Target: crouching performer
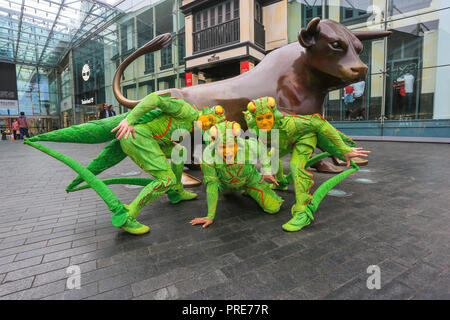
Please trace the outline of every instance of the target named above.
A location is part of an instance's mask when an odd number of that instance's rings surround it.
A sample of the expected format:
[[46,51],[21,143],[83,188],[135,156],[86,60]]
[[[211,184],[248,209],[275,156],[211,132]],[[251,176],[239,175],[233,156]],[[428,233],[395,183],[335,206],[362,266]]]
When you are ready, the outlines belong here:
[[[201,161],[201,167],[204,177],[204,182],[206,189],[208,212],[207,216],[193,219],[190,223],[192,225],[202,224],[204,228],[212,224],[215,216],[219,193],[230,193],[234,191],[244,191],[244,193],[254,199],[263,210],[270,215],[278,212],[283,201],[273,190],[266,179],[272,183],[276,183],[276,179],[272,176],[270,161],[264,144],[260,144],[253,138],[245,140],[240,137],[241,133],[241,129],[238,123],[226,120],[213,126],[205,134],[206,139],[209,140],[209,145],[205,149]],[[257,170],[256,165],[258,156],[261,162],[263,175]]]
[[[284,175],[281,159],[275,176],[278,182],[278,188],[285,190],[293,179],[296,199],[296,203],[291,208],[292,218],[281,227],[287,231],[298,231],[309,224],[314,219],[313,215],[322,199],[333,187],[352,173],[358,170],[358,166],[350,159],[356,157],[366,157],[370,151],[365,151],[361,148],[352,148],[345,143],[355,146],[352,140],[338,131],[325,120],[320,114],[306,115],[283,115],[277,109],[275,99],[271,97],[261,97],[250,102],[244,115],[250,129],[255,129],[256,133],[262,142],[267,143],[273,140],[278,141],[278,145],[269,147],[278,149],[280,159],[287,154],[292,154],[290,162],[290,175]],[[331,154],[346,161],[348,166],[352,165],[352,169],[347,170],[323,183],[312,196],[309,192],[314,184],[313,175],[305,169],[317,161]],[[327,152],[310,159],[317,145]],[[273,134],[274,129],[278,130],[279,139],[271,139],[269,135]]]
[[[133,109],[128,113],[63,129],[27,139],[25,143],[51,155],[73,168],[79,175],[66,189],[67,193],[91,187],[99,194],[113,213],[111,220],[113,225],[133,234],[143,234],[149,232],[149,227],[139,223],[136,218],[143,207],[166,193],[172,203],[194,199],[197,195],[184,190],[181,180],[184,164],[182,160],[186,149],[172,140],[172,133],[178,129],[183,129],[187,132],[192,132],[194,124],[198,120],[205,125],[202,129],[207,129],[216,122],[213,114],[202,116],[200,111],[183,100],[178,98],[172,98],[169,94],[159,95],[152,93],[147,96]],[[85,168],[74,160],[45,146],[35,143],[35,141],[47,141],[89,143],[98,143],[111,141],[99,155]],[[101,180],[95,176],[122,161],[126,156],[130,157],[137,165],[154,178],[116,178]],[[128,205],[122,204],[117,197],[107,185],[116,183],[134,184],[144,186],[138,196]],[[178,161],[167,162],[175,154]],[[85,180],[87,185],[76,187]]]

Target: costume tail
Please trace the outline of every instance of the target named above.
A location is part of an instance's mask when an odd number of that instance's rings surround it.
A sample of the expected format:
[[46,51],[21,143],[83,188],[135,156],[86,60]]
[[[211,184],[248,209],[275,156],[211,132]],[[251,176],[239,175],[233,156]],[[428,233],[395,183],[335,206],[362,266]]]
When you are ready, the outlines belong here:
[[113,226],[119,227],[123,225],[127,218],[127,213],[128,211],[115,194],[109,189],[105,183],[96,177],[93,173],[71,158],[53,150],[46,146],[30,141],[32,139],[28,139],[23,142],[59,160],[70,167],[79,174],[82,180],[86,181],[89,186],[95,190],[100,197],[104,200],[108,207],[113,213],[111,219]]
[[[115,139],[109,143],[102,151],[86,168],[95,175],[96,175],[117,164],[123,160],[126,156],[122,149],[120,145],[120,140]],[[67,186],[66,191],[69,192],[73,191],[80,190],[79,188],[75,189],[74,188],[85,180],[79,175]]]
[[127,115],[126,113],[103,119],[90,121],[84,124],[76,125],[66,128],[45,133],[25,140],[30,142],[41,141],[65,142],[74,143],[92,144],[101,143],[113,140],[116,134],[110,131],[119,124]]

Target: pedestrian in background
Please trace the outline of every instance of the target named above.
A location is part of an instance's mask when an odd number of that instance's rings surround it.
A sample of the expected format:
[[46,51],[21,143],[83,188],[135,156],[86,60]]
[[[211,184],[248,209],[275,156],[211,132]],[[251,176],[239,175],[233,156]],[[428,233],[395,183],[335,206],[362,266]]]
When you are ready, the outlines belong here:
[[12,128],[14,139],[14,140],[18,140],[18,139],[20,135],[20,129],[19,124],[17,120],[18,119],[14,119],[12,124]]
[[24,135],[28,138],[30,137],[29,134],[28,129],[29,131],[29,125],[26,117],[24,113],[25,112],[20,112],[20,116],[18,119],[20,134],[20,139],[23,139]]
[[106,103],[104,103],[101,110],[99,114],[99,119],[103,119],[109,117],[109,113],[108,106]]
[[116,112],[114,111],[114,107],[113,105],[109,105],[109,111],[110,117],[115,116],[116,116]]

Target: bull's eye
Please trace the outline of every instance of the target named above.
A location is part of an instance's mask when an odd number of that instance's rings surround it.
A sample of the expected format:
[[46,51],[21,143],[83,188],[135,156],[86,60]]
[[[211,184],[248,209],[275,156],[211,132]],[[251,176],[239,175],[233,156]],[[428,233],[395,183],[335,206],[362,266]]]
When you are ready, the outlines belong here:
[[341,44],[337,41],[333,41],[335,42],[330,43],[331,47],[334,49],[338,50],[342,50],[344,49]]

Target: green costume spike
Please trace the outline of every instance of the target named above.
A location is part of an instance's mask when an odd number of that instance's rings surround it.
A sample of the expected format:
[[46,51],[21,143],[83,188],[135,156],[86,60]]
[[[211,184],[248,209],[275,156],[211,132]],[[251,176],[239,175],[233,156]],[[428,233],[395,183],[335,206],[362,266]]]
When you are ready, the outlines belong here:
[[[279,189],[285,190],[293,179],[296,198],[296,203],[292,206],[291,211],[293,218],[282,227],[287,231],[297,231],[309,224],[313,218],[313,214],[326,194],[336,185],[352,173],[359,170],[355,163],[351,162],[353,168],[343,172],[325,182],[311,195],[310,191],[314,184],[312,174],[304,169],[327,156],[334,155],[345,161],[345,154],[353,151],[345,142],[352,146],[356,145],[353,141],[330,125],[320,114],[308,115],[280,115],[274,99],[270,97],[261,97],[249,103],[245,116],[250,129],[254,129],[261,141],[262,132],[258,127],[256,122],[260,121],[262,127],[265,121],[273,121],[272,125],[267,133],[267,140],[262,141],[272,148],[277,148],[280,158],[290,153],[292,154],[290,162],[290,175],[284,175],[281,160],[278,171],[275,176],[279,185]],[[279,139],[271,146],[271,134],[278,129]],[[326,152],[311,158],[311,156],[317,146]]]
[[[226,193],[234,191],[244,191],[246,195],[252,197],[265,212],[271,214],[278,212],[283,201],[272,189],[269,184],[264,181],[260,183],[262,176],[256,168],[255,163],[257,162],[258,154],[262,155],[261,160],[263,170],[266,174],[270,174],[270,161],[267,157],[267,152],[263,144],[258,143],[253,137],[244,141],[240,136],[240,125],[234,122],[225,121],[214,126],[209,130],[208,135],[214,140],[205,148],[201,162],[201,166],[204,177],[204,182],[206,186],[208,213],[204,219],[214,220],[216,211],[219,191]],[[227,163],[217,149],[218,145],[236,141],[237,151],[231,160]]]
[[[66,189],[67,193],[92,187],[97,192],[113,212],[111,219],[113,225],[131,233],[138,234],[148,232],[148,227],[138,223],[135,219],[143,207],[157,199],[162,194],[167,193],[170,201],[174,203],[195,198],[197,194],[184,191],[181,181],[181,177],[184,165],[183,161],[171,161],[170,166],[168,160],[173,154],[178,155],[178,160],[182,160],[185,149],[170,138],[176,129],[183,129],[187,132],[192,132],[194,123],[202,113],[197,109],[179,98],[171,98],[170,94],[160,95],[153,93],[143,99],[133,110],[128,113],[105,119],[97,120],[44,134],[25,140],[24,143],[32,146],[67,164],[79,174],[69,185]],[[47,141],[81,143],[99,143],[111,141],[99,155],[85,168],[74,160],[47,147],[36,143],[36,141]],[[95,176],[122,161],[126,156],[130,157],[135,163],[155,178],[114,178],[101,180]],[[128,205],[123,205],[107,185],[120,183],[140,185],[145,186],[137,197]],[[136,138],[130,137],[126,139],[117,140],[111,130],[117,126],[125,118],[135,129]],[[79,186],[85,180],[85,185]]]

